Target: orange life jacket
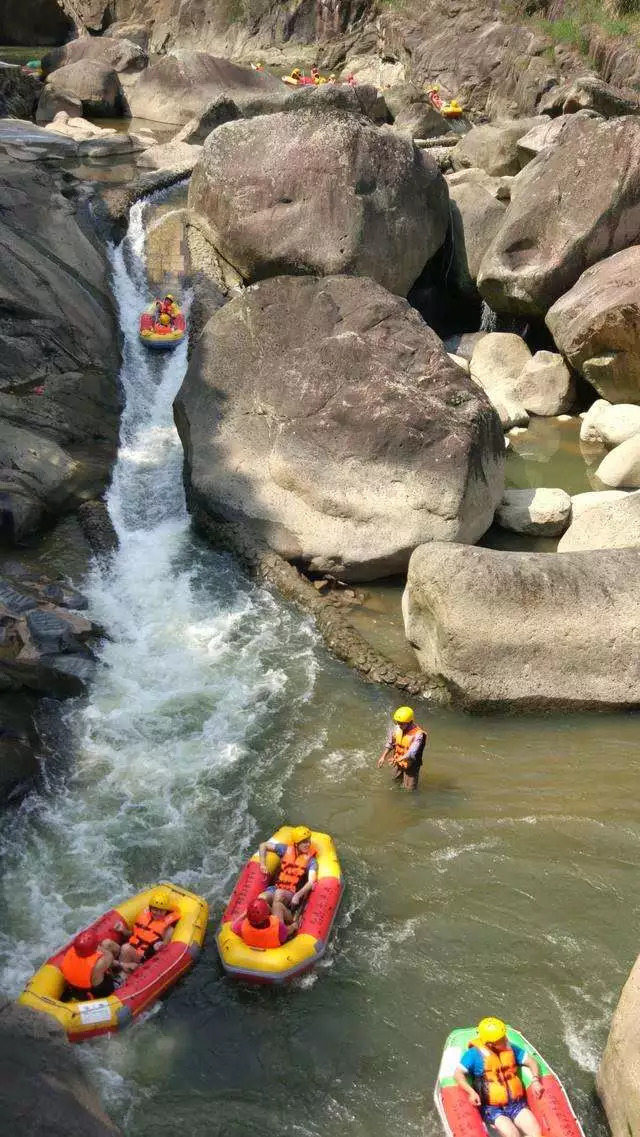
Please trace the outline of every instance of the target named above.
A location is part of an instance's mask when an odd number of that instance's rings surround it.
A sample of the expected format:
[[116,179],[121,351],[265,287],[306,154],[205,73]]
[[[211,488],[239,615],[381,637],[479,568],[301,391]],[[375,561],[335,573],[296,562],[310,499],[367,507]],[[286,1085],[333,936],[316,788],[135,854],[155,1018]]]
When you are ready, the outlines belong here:
[[163,917],[154,917],[149,908],[145,908],[137,917],[134,924],[132,934],[128,942],[141,954],[145,954],[152,949],[157,942],[162,940],[167,929],[177,923],[180,918],[180,912],[176,910],[169,911]]
[[298,853],[295,845],[290,845],[281,859],[280,870],[276,883],[276,888],[287,890],[295,893],[300,883],[307,872],[309,863],[316,855],[315,849],[311,848],[305,853]]
[[75,947],[71,946],[63,957],[60,968],[63,976],[68,985],[79,991],[85,992],[89,995],[91,991],[91,975],[96,962],[102,957],[103,953],[98,951],[86,957],[79,956]]
[[483,1045],[480,1041],[476,1040],[471,1045],[479,1050],[484,1060],[484,1072],[477,1085],[483,1105],[500,1107],[521,1100],[525,1097],[525,1090],[519,1075],[515,1055],[511,1047],[507,1046],[497,1052]]
[[255,949],[264,950],[281,946],[280,937],[280,921],[278,917],[271,915],[267,926],[260,928],[254,927],[245,916],[240,929],[240,936],[246,944]]
[[393,730],[393,738],[394,754],[393,761],[398,768],[403,769],[408,769],[420,757],[424,748],[424,743],[415,759],[407,759],[406,755],[410,747],[418,735],[422,734],[424,740],[426,743],[426,733],[418,724],[413,724],[408,731],[403,731],[402,726],[395,726]]

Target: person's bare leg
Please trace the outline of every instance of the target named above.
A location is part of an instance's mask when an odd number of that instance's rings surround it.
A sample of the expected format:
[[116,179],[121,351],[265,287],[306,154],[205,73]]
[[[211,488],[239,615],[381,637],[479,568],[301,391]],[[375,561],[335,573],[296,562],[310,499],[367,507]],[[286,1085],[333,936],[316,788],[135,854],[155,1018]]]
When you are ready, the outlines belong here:
[[504,1115],[498,1117],[491,1123],[493,1127],[502,1137],[519,1137],[519,1132],[514,1122]]
[[129,944],[124,944],[120,950],[120,954],[119,961],[121,968],[125,973],[129,973],[136,969],[140,962],[138,954],[135,948]]
[[410,773],[404,772],[402,782],[404,788],[414,793],[418,787],[418,779],[419,775]]
[[272,907],[272,913],[285,923],[291,923],[292,914],[288,906],[287,902],[290,897],[290,893],[279,889],[274,893]]
[[526,1107],[516,1115],[515,1124],[517,1128],[524,1137],[541,1137],[541,1130],[538,1122],[531,1110]]

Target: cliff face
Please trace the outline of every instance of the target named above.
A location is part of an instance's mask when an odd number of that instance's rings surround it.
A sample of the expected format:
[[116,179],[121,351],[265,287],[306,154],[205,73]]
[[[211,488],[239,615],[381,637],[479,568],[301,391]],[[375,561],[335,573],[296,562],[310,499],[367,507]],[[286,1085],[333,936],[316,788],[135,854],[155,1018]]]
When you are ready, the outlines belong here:
[[74,21],[73,16],[64,12],[58,4],[57,0],[2,0],[0,7],[0,43],[11,45],[43,45],[56,44],[65,40],[74,31]]

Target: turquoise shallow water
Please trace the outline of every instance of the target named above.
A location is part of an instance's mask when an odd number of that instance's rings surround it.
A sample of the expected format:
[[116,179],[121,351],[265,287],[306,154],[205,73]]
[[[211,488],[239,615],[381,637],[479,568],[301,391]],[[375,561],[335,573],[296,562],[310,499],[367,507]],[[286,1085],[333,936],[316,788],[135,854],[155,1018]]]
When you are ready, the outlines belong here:
[[[137,344],[135,318],[147,295],[144,271],[144,209],[134,208],[127,246],[114,254],[114,278],[126,339],[123,377],[128,397],[120,457],[109,502],[122,544],[110,569],[95,569],[87,582],[93,614],[108,630],[101,671],[89,700],[68,707],[67,730],[45,787],[3,820],[0,967],[1,989],[14,996],[30,972],[67,935],[133,889],[166,876],[206,895],[213,918],[202,958],[194,970],[155,1010],[125,1033],[81,1048],[82,1056],[125,1134],[150,1137],[178,1121],[196,1137],[243,1136],[257,1130],[269,1137],[402,1137],[438,1133],[431,1092],[447,1031],[487,1013],[501,1014],[531,1038],[565,1080],[589,1137],[605,1134],[593,1093],[593,1078],[616,997],[637,951],[639,816],[635,793],[638,776],[636,716],[471,719],[418,704],[417,714],[431,735],[420,793],[403,795],[376,766],[394,694],[366,684],[326,654],[309,622],[276,597],[248,582],[228,558],[214,553],[191,535],[182,496],[181,456],[169,409],[186,362],[182,355],[149,358]],[[347,887],[329,952],[316,972],[282,991],[241,988],[222,977],[212,933],[243,860],[283,819],[302,820],[334,834],[343,863]]]

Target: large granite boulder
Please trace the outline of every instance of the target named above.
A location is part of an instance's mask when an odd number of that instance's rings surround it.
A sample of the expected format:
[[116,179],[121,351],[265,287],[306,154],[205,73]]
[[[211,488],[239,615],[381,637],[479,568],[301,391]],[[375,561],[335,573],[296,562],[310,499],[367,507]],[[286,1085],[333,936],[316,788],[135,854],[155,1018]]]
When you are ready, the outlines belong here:
[[449,222],[447,185],[433,160],[388,128],[376,128],[368,119],[330,109],[310,109],[225,123],[210,135],[193,174],[189,192],[189,212],[219,255],[249,282],[283,273],[356,274],[370,277],[392,291],[405,296],[432,255],[442,246]]
[[577,76],[568,83],[557,86],[540,100],[540,110],[543,114],[552,116],[571,115],[589,110],[606,118],[610,118],[640,113],[640,100],[635,92],[625,91],[615,88],[594,75]]
[[241,111],[245,103],[251,103],[255,113],[268,111],[285,103],[289,91],[280,80],[266,72],[237,66],[226,59],[217,58],[204,52],[182,51],[177,55],[163,55],[143,72],[128,92],[128,99],[131,115],[139,118],[182,125],[201,113],[207,105],[224,96],[232,98]]
[[469,167],[480,167],[493,176],[518,174],[526,160],[518,148],[518,141],[536,126],[544,125],[544,120],[539,118],[497,121],[475,126],[465,135],[452,152],[452,162],[454,171]]
[[640,245],[634,245],[601,261],[585,271],[570,290],[563,295],[548,311],[546,321],[558,347],[571,363],[604,398],[614,403],[640,403]]
[[612,1137],[640,1137],[640,1040],[637,1025],[640,1014],[640,955],[636,960],[621,994],[612,1019],[609,1034],[597,1077],[597,1089],[604,1108]]
[[121,114],[123,109],[123,94],[117,72],[108,65],[89,59],[66,65],[54,71],[47,80],[47,87],[53,95],[64,95],[81,101],[83,114],[89,117],[115,117]]
[[522,338],[514,333],[492,332],[479,339],[474,348],[470,363],[470,375],[483,388],[498,411],[503,426],[506,430],[515,425],[526,425],[528,421],[528,413],[517,390],[517,385],[520,375],[532,358],[530,350]]
[[3,542],[16,541],[85,498],[97,496],[108,477],[117,444],[120,403],[117,375],[119,364],[118,334],[110,296],[108,264],[93,234],[90,222],[73,200],[73,183],[61,175],[0,155],[0,482],[0,528]]
[[226,520],[241,520],[280,554],[312,571],[328,572],[347,580],[366,580],[403,571],[414,546],[426,539],[474,541],[488,528],[503,487],[504,443],[499,423],[485,396],[448,357],[440,341],[408,304],[367,278],[336,276],[327,278],[283,277],[262,282],[225,306],[209,320],[195,348],[174,410],[185,453],[189,505]]
[[478,283],[481,294],[495,311],[543,317],[556,300],[568,292],[588,267],[640,239],[640,119],[628,117],[604,121],[583,118],[565,143],[543,150],[525,169],[514,184],[511,203],[500,228],[482,262]]
[[97,1094],[88,1081],[83,1066],[62,1030],[52,1018],[2,998],[0,1002],[0,1059],[3,1070],[3,1124],[6,1133],[22,1137],[117,1137],[122,1132],[104,1113]]
[[453,544],[435,543],[417,548],[410,559],[403,605],[406,634],[426,675],[445,689],[452,701],[468,709],[508,709],[537,710],[634,707],[640,704],[640,645],[637,634],[640,617],[640,601],[636,581],[640,565],[640,550],[623,549],[559,554],[505,552]]
[[580,509],[558,544],[558,552],[567,552],[589,549],[640,547],[640,493],[627,493],[613,500],[608,498],[606,490],[599,494],[583,495],[601,499],[588,508]]
[[148,60],[145,52],[136,44],[125,39],[87,36],[83,36],[53,49],[45,54],[41,62],[45,77],[56,70],[81,61],[90,60],[105,65],[108,69],[121,73],[142,70],[147,64]]
[[498,196],[496,188],[500,184],[497,179],[487,185],[484,177],[470,177],[476,171],[470,170],[452,174],[446,179],[449,191],[451,206],[451,221],[453,233],[453,258],[448,282],[454,285],[456,291],[473,299],[477,299],[476,281],[483,257],[500,227],[507,207],[507,201]]
[[576,391],[573,376],[560,354],[541,349],[526,363],[515,383],[513,390],[514,397],[520,401],[529,413],[544,416],[550,416],[565,413],[570,410],[575,400]]

